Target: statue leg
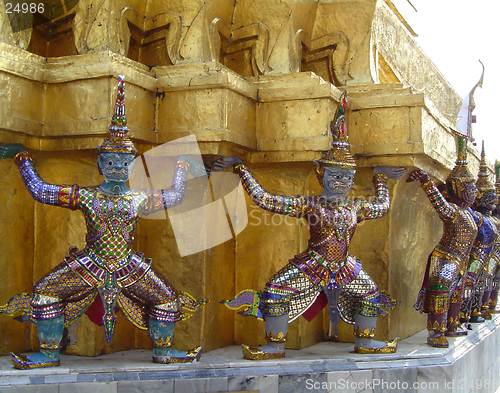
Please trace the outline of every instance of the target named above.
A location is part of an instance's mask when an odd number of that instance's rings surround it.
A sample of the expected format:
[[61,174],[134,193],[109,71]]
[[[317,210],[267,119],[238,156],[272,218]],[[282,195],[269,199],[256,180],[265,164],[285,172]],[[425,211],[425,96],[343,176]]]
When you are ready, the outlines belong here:
[[485,278],[485,288],[484,293],[481,300],[481,315],[484,319],[488,320],[492,320],[492,314],[489,307],[490,303],[491,294],[493,290],[494,285],[495,273],[497,266],[497,262],[494,258],[490,258],[487,268],[484,274]]
[[371,277],[362,269],[350,283],[344,285],[340,288],[339,301],[339,309],[344,320],[349,323],[354,323],[354,330],[355,342],[354,351],[358,353],[396,353],[399,337],[385,342],[378,341],[374,339],[376,329],[377,317],[386,313],[382,310],[382,306],[394,307],[396,303],[391,300],[391,306],[387,301],[382,301],[388,295],[380,293],[377,286]]
[[202,347],[200,346],[187,351],[178,350],[171,348],[174,336],[174,328],[175,322],[168,322],[169,318],[165,318],[165,314],[162,309],[153,308],[150,313],[149,322],[149,333],[153,346],[153,362],[166,364],[177,363],[188,363],[197,362],[201,355]]
[[338,308],[339,293],[339,289],[335,289],[324,289],[324,292],[328,300],[329,310],[328,308],[328,313],[330,321],[330,333],[333,330],[333,336],[330,334],[330,335],[333,339],[333,341],[338,341],[338,334],[340,315]]
[[500,309],[497,308],[498,297],[500,284],[500,267],[497,262],[493,270],[492,289],[489,301],[489,310],[490,314],[495,314],[500,313]]
[[177,292],[167,279],[152,266],[150,269],[139,281],[121,290],[123,294],[137,303],[149,305],[148,314],[149,334],[153,344],[153,362],[158,363],[191,363],[199,360],[203,348],[199,346],[187,351],[172,349],[175,323],[183,319],[183,315],[180,311],[184,305],[184,298],[181,293]]
[[484,292],[482,299],[481,310],[481,317],[485,319],[486,320],[491,320],[492,316],[489,310],[489,301],[491,294],[491,290],[486,289]]
[[447,328],[445,332],[445,336],[454,337],[463,336],[468,334],[467,329],[465,325],[460,323],[460,317],[459,319],[460,310],[463,294],[464,285],[462,277],[461,277],[453,292],[450,300],[450,304],[447,315]]
[[268,359],[281,358],[285,356],[285,344],[287,336],[287,331],[289,318],[288,311],[289,300],[285,297],[275,297],[266,290],[261,296],[261,301],[263,304],[263,312],[265,324],[266,336],[267,345],[259,347],[252,347],[242,343],[243,357],[249,360],[263,360]]
[[469,321],[472,323],[481,323],[485,322],[485,318],[481,317],[482,298],[484,294],[485,288],[485,281],[481,276],[477,281],[475,288],[475,292],[472,301],[471,316]]
[[[461,292],[455,294],[454,292],[460,279],[460,271],[457,265],[450,261],[431,256],[429,270],[429,284],[425,291],[423,311],[428,313],[427,327],[428,331],[427,344],[436,347],[447,348],[449,344],[445,336],[445,332],[447,328],[447,316],[453,317],[452,325],[456,322],[456,318],[453,313],[456,313],[458,306],[453,306],[450,315],[448,315],[450,308],[450,299],[454,293],[455,303],[458,303],[461,296]],[[450,326],[451,331],[455,330],[454,326]],[[461,291],[461,287],[457,290]]]
[[490,314],[496,314],[500,313],[500,310],[497,309],[498,297],[499,292],[497,288],[495,287],[493,287],[490,295],[489,304],[489,310]]
[[460,315],[460,323],[468,323],[471,316],[472,304],[472,300],[475,292],[475,288],[476,278],[474,275],[469,272],[467,272],[465,287],[464,292],[464,296],[461,304]]
[[441,348],[448,348],[449,344],[444,334],[446,330],[447,324],[447,312],[435,313],[429,312],[428,316],[427,325],[428,332],[427,343],[431,346]]
[[260,360],[280,358],[285,357],[285,346],[289,316],[286,312],[285,314],[278,316],[265,316],[265,320],[266,338],[267,344],[258,348],[249,346],[245,344],[242,345],[243,355],[244,358],[250,360]]
[[358,353],[395,353],[397,350],[398,338],[385,342],[378,341],[373,338],[375,334],[376,329],[377,317],[369,317],[358,314],[354,315],[355,323],[354,330],[355,342],[354,351]]
[[[260,297],[260,308],[266,324],[266,338],[267,344],[260,347],[254,347],[242,344],[243,358],[251,360],[259,360],[280,358],[285,356],[285,344],[286,340],[288,323],[306,310],[319,292],[320,288],[313,285],[309,279],[293,264],[288,264],[274,275],[266,284],[265,288]],[[290,313],[290,309],[294,310],[293,314]]]
[[26,369],[57,366],[61,363],[59,356],[65,321],[64,312],[67,303],[80,300],[89,295],[97,289],[90,286],[73,271],[64,261],[39,280],[35,286],[30,305],[32,321],[37,324],[38,337],[40,344],[40,352],[28,355],[10,353],[15,368]]
[[480,309],[481,317],[487,320],[491,320],[492,316],[490,312],[489,311],[489,300],[491,295],[493,280],[492,274],[488,273],[486,276],[484,290],[481,300],[481,311]]
[[484,318],[480,317],[480,309],[482,293],[482,286],[480,282],[481,275],[483,271],[483,266],[481,261],[471,258],[468,269],[464,300],[461,307],[461,322],[473,322],[477,323],[484,322]]
[[41,297],[35,294],[32,304],[32,308],[33,318],[37,325],[38,337],[40,344],[40,352],[28,355],[23,355],[10,353],[15,368],[22,369],[27,369],[58,366],[60,365],[60,354],[61,342],[63,335],[64,325],[63,306],[58,298],[46,296]]

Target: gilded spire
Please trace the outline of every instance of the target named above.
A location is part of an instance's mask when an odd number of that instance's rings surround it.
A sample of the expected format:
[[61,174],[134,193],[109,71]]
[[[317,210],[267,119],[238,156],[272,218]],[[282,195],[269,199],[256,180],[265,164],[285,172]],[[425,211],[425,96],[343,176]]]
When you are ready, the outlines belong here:
[[475,108],[474,94],[477,88],[482,86],[484,78],[484,74],[485,68],[482,62],[479,60],[481,64],[482,68],[482,72],[481,76],[479,80],[474,86],[471,90],[464,98],[459,113],[457,121],[457,127],[459,134],[466,138],[472,142],[475,142],[472,133],[472,123],[474,122],[472,113]]
[[472,112],[475,108],[474,97],[473,99],[474,93],[477,87],[482,87],[484,76],[484,65],[480,62],[483,68],[481,76],[479,80],[469,93],[464,99],[458,116],[457,127],[458,132],[452,129],[457,138],[457,159],[454,167],[445,181],[453,183],[453,188],[455,192],[460,188],[455,182],[461,182],[474,181],[474,178],[467,168],[467,141],[473,141],[471,128],[472,120]]
[[468,124],[468,137],[471,142],[475,141],[472,134],[472,113],[475,108],[475,105],[474,94],[477,87],[481,87],[482,89],[482,85],[484,80],[484,74],[485,68],[482,62],[479,60],[480,63],[482,67],[482,73],[480,79],[470,92],[469,95],[469,103]]

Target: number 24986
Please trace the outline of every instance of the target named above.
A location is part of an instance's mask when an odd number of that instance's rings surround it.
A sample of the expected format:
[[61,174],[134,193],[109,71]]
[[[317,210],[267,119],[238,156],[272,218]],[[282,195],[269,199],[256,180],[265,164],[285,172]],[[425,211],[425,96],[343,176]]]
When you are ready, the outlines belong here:
[[45,9],[44,4],[45,3],[42,2],[38,3],[16,3],[18,4],[7,3],[5,4],[6,8],[6,13],[29,13],[33,14],[38,13],[42,14]]

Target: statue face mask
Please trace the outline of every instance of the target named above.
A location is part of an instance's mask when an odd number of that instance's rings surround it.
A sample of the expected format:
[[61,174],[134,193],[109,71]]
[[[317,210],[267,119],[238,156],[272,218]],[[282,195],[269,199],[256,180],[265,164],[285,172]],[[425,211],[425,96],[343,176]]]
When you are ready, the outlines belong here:
[[134,161],[134,154],[126,153],[116,153],[108,152],[106,153],[101,153],[98,157],[98,163],[105,180],[112,182],[126,182],[129,178],[133,167]]
[[324,167],[323,180],[323,186],[325,191],[328,196],[335,196],[339,198],[344,198],[352,187],[354,183],[353,178],[356,171],[352,169],[329,167]]
[[475,201],[478,191],[474,181],[466,181],[468,182],[463,182],[463,188],[461,191],[461,195],[458,195],[463,201],[470,205],[471,204]]
[[479,193],[475,201],[475,205],[477,206],[486,208],[486,210],[492,212],[496,207],[498,202],[498,198],[496,194],[496,191],[492,190],[486,190],[485,192]]

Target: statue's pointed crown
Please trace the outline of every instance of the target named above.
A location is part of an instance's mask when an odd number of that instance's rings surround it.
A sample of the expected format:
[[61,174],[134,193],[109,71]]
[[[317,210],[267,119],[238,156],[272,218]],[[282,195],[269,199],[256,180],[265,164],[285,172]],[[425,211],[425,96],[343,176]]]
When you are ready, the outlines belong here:
[[448,176],[446,181],[457,180],[462,182],[475,181],[474,177],[472,175],[468,170],[467,153],[467,139],[458,134],[457,140],[458,144],[457,153],[457,158],[455,166]]
[[497,159],[495,162],[495,187],[497,195],[498,196],[500,197],[500,163]]
[[476,181],[476,185],[480,193],[484,192],[488,190],[495,190],[494,185],[489,181],[490,176],[488,172],[488,167],[485,158],[484,140],[482,143],[482,147],[480,164],[478,176],[478,180]]
[[108,127],[109,133],[102,145],[98,147],[99,153],[109,152],[126,153],[135,154],[137,151],[128,135],[129,130],[127,126],[127,119],[125,115],[125,90],[124,75],[118,75],[118,81],[117,94],[114,111],[110,127]]
[[334,117],[330,124],[330,129],[332,136],[332,147],[328,152],[327,150],[317,162],[322,166],[351,169],[355,169],[356,165],[354,159],[350,153],[345,120],[345,115],[347,107],[347,92],[345,89],[341,95],[339,100],[339,104]]

